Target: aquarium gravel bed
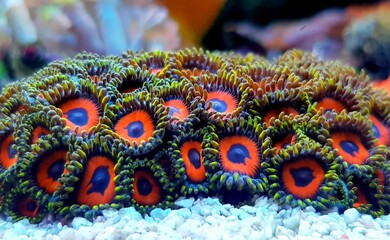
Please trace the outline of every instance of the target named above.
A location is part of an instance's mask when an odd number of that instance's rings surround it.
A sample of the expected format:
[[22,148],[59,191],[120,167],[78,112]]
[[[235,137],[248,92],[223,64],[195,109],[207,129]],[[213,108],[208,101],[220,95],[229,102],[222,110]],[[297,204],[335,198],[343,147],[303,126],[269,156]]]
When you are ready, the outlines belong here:
[[376,218],[366,214],[362,214],[353,208],[347,210],[342,214],[338,214],[335,210],[324,214],[317,213],[311,206],[304,209],[296,208],[281,208],[271,200],[261,196],[255,202],[254,206],[245,205],[238,208],[228,204],[221,204],[217,198],[208,198],[196,200],[194,198],[180,199],[174,203],[180,208],[172,210],[156,208],[144,217],[132,207],[116,210],[112,209],[103,211],[103,216],[98,217],[92,222],[80,217],[76,217],[68,223],[46,220],[39,224],[31,224],[25,219],[14,223],[10,221],[0,220],[0,239],[79,239],[89,240],[118,239],[233,239],[237,240],[244,239],[248,240],[263,239],[278,239],[282,240],[297,239],[390,239],[390,215],[386,215]]

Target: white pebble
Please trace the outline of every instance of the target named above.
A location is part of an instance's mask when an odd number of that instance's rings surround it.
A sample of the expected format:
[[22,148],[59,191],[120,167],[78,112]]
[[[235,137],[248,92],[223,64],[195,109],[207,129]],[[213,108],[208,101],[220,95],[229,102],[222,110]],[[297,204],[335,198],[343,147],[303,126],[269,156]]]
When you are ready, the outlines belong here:
[[136,234],[132,234],[127,237],[126,240],[140,240],[144,239],[142,235],[138,233],[134,233]]
[[194,219],[187,219],[182,225],[178,226],[177,231],[184,234],[189,234],[195,231],[200,228],[201,224],[202,226],[203,221],[201,222],[200,220]]
[[268,239],[272,238],[276,225],[275,227],[275,223],[271,217],[270,221],[266,222],[264,228],[264,237]]
[[282,236],[293,236],[295,235],[295,231],[293,231],[289,229],[282,226],[276,226],[274,234],[275,237]]
[[314,213],[317,211],[311,206],[309,206],[305,208],[304,211],[305,212],[310,213],[308,212]]
[[348,234],[348,236],[350,239],[357,240],[362,240],[367,239],[364,235],[359,233],[351,232],[352,233]]
[[114,239],[108,235],[104,233],[102,234],[100,234],[96,236],[94,240],[109,240]]
[[244,205],[245,206],[241,206],[240,209],[241,209],[249,214],[255,215],[255,214],[257,210],[256,208],[252,206]]
[[109,218],[113,217],[118,214],[118,211],[115,209],[106,209],[102,211],[103,215],[105,218]]
[[329,228],[330,226],[331,231],[336,230],[343,230],[347,228],[346,225],[347,224],[343,221],[341,222],[333,222],[329,223]]
[[219,216],[220,214],[220,209],[218,208],[212,208],[211,211],[211,215],[215,216]]
[[289,237],[285,236],[279,236],[278,235],[277,240],[289,240]]
[[366,234],[367,230],[363,227],[356,227],[352,229],[352,232],[360,234],[364,234],[362,235]]
[[197,214],[201,215],[202,208],[198,205],[195,205],[191,207],[191,211],[193,214]]
[[206,234],[199,232],[198,235],[199,233],[198,237],[194,237],[194,239],[200,239],[205,238],[207,240],[224,240],[224,231],[223,229],[215,228],[211,228],[209,229],[203,229],[201,230],[205,232],[208,234]]
[[168,226],[172,229],[175,229],[181,225],[185,222],[184,218],[179,215],[175,212],[171,212],[168,216],[161,221],[161,224],[164,224]]
[[389,231],[369,231],[371,232],[367,232],[365,235],[367,239],[382,240],[382,239],[385,240],[389,239],[390,233]]
[[211,216],[207,216],[205,219],[205,222],[211,225],[218,225],[219,221],[219,219],[218,221],[215,217]]
[[220,206],[221,204],[218,198],[213,198],[209,197],[203,200],[206,202],[204,203],[210,206]]
[[327,215],[322,215],[318,217],[317,220],[318,221],[325,223],[329,223],[334,222],[337,220],[331,216]]
[[259,232],[261,231],[253,231],[250,235],[248,239],[249,240],[257,240],[262,239],[263,235]]
[[[43,239],[46,240],[61,240],[59,237],[59,236],[51,234],[49,234]],[[22,238],[21,240],[23,240]]]
[[81,226],[77,231],[75,235],[76,238],[80,240],[90,240],[94,239],[94,238],[97,233],[94,229],[94,228],[89,227]]
[[75,239],[75,236],[76,230],[72,228],[65,228],[59,232],[59,237],[62,239]]
[[47,233],[46,231],[42,229],[39,229],[35,231],[32,235],[34,239],[42,239]]
[[[375,219],[370,215],[360,213],[355,209],[348,209],[341,215],[336,212],[318,213],[309,207],[303,210],[299,208],[282,208],[269,199],[263,197],[256,200],[257,205],[236,207],[229,204],[222,205],[217,199],[210,198],[204,199],[181,199],[183,204],[181,208],[173,210],[169,209],[165,210],[156,208],[148,215],[143,216],[132,207],[118,210],[107,209],[103,211],[103,216],[97,217],[93,223],[83,218],[74,218],[71,222],[64,225],[52,219],[38,225],[29,223],[26,219],[12,224],[11,219],[3,220],[0,216],[0,239],[39,239],[46,240],[74,239],[97,240],[120,239],[188,239],[233,240],[278,239],[282,240],[293,239],[321,239],[325,240],[342,239],[369,239],[378,240],[387,239],[390,235],[390,214]],[[187,200],[191,204],[185,205]]]
[[192,198],[184,199],[179,199],[175,201],[175,205],[179,206],[180,207],[186,208],[190,208],[192,207],[195,200],[195,199],[191,197]]
[[390,230],[390,220],[388,217],[387,219],[382,216],[381,218],[376,219],[377,222],[380,226],[382,228],[385,230]]
[[225,231],[226,231],[233,234],[239,232],[241,229],[242,225],[241,221],[229,221],[225,223],[224,226]]
[[220,214],[223,216],[227,217],[231,215],[230,211],[228,209],[222,208],[220,210]]
[[296,215],[292,216],[288,218],[283,220],[283,225],[287,227],[287,228],[292,230],[295,231],[299,228],[300,222],[300,215]]
[[92,226],[92,223],[86,219],[84,218],[79,217],[75,217],[72,222],[71,225],[73,228],[78,229],[82,226]]
[[232,208],[231,207],[230,211],[233,215],[238,217],[243,211],[242,209]]
[[176,210],[176,213],[181,216],[185,219],[187,219],[191,218],[191,216],[192,214],[190,209],[186,208],[184,208]]
[[370,229],[381,230],[380,224],[376,221],[375,221],[371,215],[363,214],[360,219],[360,221],[365,228]]
[[241,220],[245,220],[244,219],[250,218],[253,216],[251,215],[246,212],[241,212],[239,216],[237,217]]
[[[173,235],[175,234],[175,232],[172,228],[167,225],[162,224],[164,225],[159,225],[157,232],[163,236],[168,237],[166,236]],[[176,233],[177,235],[177,232]]]
[[344,211],[344,218],[347,224],[352,223],[358,220],[360,216],[360,213],[354,208],[350,208]]
[[4,239],[16,239],[21,235],[14,229],[7,229],[4,233]]
[[17,232],[21,232],[22,233],[26,231],[26,225],[30,224],[28,223],[30,222],[26,219],[23,219],[19,221],[14,223],[14,228]]
[[149,233],[145,233],[144,237],[143,235],[144,239],[153,240],[159,240],[160,238],[157,233],[153,232],[147,232]]
[[122,216],[126,215],[127,216],[131,219],[138,220],[142,219],[142,215],[137,211],[136,210],[134,207],[130,207],[126,208],[123,208],[119,210],[119,214]]
[[169,212],[164,210],[160,208],[156,208],[154,209],[150,212],[150,216],[156,221],[158,222],[166,217],[169,213]]
[[319,222],[319,221],[315,223],[311,226],[311,230],[319,233],[322,235],[328,234],[330,230],[330,229],[329,225],[322,222]]
[[264,207],[268,207],[269,203],[268,205],[268,199],[265,197],[259,197],[261,198],[256,199],[255,203],[255,207],[258,208]]
[[238,240],[246,240],[245,237],[239,234],[237,234],[232,236],[231,235],[231,239]]
[[304,236],[308,236],[311,235],[310,223],[309,222],[305,220],[301,220],[299,226],[298,231],[298,235]]
[[203,206],[201,211],[201,215],[205,217],[212,215],[212,210],[211,206]]
[[346,235],[345,231],[341,230],[334,230],[330,232],[330,236],[331,236],[336,239],[341,239],[343,235],[344,236]]

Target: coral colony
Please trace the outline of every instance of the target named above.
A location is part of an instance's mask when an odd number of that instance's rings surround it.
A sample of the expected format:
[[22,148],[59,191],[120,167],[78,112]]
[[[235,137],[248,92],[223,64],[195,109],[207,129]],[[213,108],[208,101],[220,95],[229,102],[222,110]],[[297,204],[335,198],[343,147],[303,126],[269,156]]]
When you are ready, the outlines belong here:
[[88,53],[79,54],[73,59],[53,62],[27,79],[5,86],[0,96],[0,191],[1,211],[15,220],[25,218],[38,223],[48,215],[68,219],[79,216],[91,219],[101,214],[103,209],[133,206],[143,214],[154,208],[172,208],[177,197],[218,197],[222,202],[236,205],[251,204],[255,196],[268,196],[282,206],[302,207],[311,206],[320,211],[354,208],[377,217],[390,212],[389,160],[390,156],[390,99],[386,92],[372,88],[367,75],[339,62],[322,61],[309,53],[291,49],[273,62],[251,54],[245,56],[223,52],[210,52],[199,49],[187,49],[174,52],[126,52],[119,56],[100,56]]

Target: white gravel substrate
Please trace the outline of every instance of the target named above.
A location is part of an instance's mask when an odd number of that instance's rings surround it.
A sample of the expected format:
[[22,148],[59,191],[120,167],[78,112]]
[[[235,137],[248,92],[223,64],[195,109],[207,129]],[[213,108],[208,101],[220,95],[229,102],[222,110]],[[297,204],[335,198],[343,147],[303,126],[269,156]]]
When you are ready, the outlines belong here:
[[207,239],[239,240],[278,239],[282,240],[295,239],[370,239],[381,240],[390,239],[390,214],[374,219],[369,215],[361,214],[354,209],[349,209],[340,215],[335,212],[324,214],[316,213],[313,208],[299,209],[283,209],[266,198],[258,198],[254,206],[243,206],[237,209],[229,204],[221,204],[218,199],[210,198],[195,201],[191,198],[178,200],[176,204],[183,208],[176,210],[169,210],[156,209],[144,218],[132,207],[119,210],[104,210],[104,216],[97,218],[93,223],[82,218],[76,218],[68,225],[63,225],[59,222],[40,224],[29,224],[27,219],[14,223],[0,218],[0,239],[70,239],[75,240],[82,239],[86,240],[125,239]]

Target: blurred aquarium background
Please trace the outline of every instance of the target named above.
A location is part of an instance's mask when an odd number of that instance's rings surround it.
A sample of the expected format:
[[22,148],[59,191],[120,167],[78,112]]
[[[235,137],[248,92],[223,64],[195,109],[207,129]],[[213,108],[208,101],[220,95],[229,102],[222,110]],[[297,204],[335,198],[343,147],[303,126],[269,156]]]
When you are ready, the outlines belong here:
[[52,61],[72,57],[79,52],[86,51],[104,55],[120,54],[128,49],[149,51],[158,50],[177,50],[182,48],[201,47],[208,50],[236,51],[241,53],[254,52],[269,58],[277,57],[288,49],[297,48],[312,52],[324,60],[337,59],[368,72],[373,81],[387,80],[390,70],[390,1],[368,0],[332,0],[315,2],[304,0],[199,0],[194,1],[180,0],[0,0],[0,87],[14,80],[20,80]]

